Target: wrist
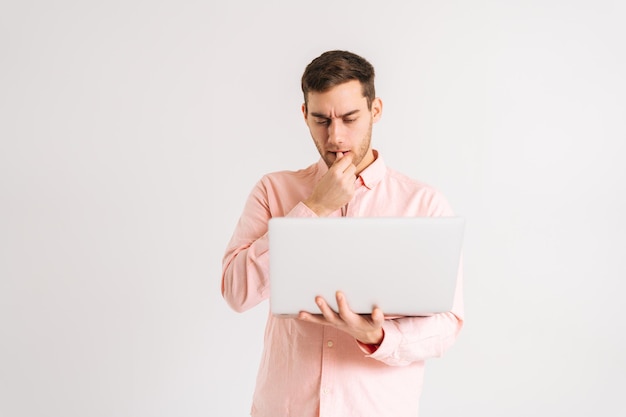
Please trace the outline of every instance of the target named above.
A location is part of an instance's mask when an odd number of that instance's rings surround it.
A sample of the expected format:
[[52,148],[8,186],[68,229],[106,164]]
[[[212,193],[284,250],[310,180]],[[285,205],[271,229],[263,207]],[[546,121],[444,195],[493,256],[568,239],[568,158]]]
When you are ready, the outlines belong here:
[[369,343],[362,341],[358,339],[356,340],[358,344],[364,352],[370,355],[374,353],[378,350],[381,345],[384,338],[384,330],[380,329],[382,334],[380,338],[374,341],[374,343]]
[[302,202],[319,217],[325,217],[329,215],[332,211],[327,209],[323,206],[317,203],[309,198],[310,199],[308,199]]
[[371,346],[375,346],[377,348],[382,342],[384,338],[384,331],[381,327],[374,332],[367,334],[362,338],[356,339],[363,344]]

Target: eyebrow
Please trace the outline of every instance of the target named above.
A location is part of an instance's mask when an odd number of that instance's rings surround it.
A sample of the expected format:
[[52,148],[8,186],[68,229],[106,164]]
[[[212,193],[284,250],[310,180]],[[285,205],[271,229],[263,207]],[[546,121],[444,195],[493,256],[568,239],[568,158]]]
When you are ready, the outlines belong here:
[[[331,117],[325,114],[314,112],[309,113],[314,117],[326,119],[331,119]],[[337,118],[342,118],[350,116],[355,114],[359,112],[360,111],[359,109],[355,109],[344,114],[337,116]]]

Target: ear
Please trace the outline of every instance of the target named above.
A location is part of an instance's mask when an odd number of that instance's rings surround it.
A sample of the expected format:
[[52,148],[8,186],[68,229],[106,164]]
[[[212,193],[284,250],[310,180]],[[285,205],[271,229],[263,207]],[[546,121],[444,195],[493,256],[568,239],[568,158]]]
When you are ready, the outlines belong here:
[[307,121],[308,111],[307,113],[307,108],[305,103],[303,103],[301,108],[303,115],[305,121]]
[[383,105],[382,101],[380,98],[376,97],[372,102],[371,109],[372,116],[373,118],[373,122],[377,122],[382,117]]

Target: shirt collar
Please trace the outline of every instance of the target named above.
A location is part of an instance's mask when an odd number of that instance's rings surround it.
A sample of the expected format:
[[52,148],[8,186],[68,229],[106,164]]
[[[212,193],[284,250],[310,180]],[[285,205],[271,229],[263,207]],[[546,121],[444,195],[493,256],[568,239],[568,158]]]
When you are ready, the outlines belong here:
[[[361,172],[358,178],[368,189],[374,188],[383,178],[386,172],[386,165],[384,161],[377,150],[373,150],[375,160]],[[317,164],[317,181],[329,170],[323,159],[320,158]]]

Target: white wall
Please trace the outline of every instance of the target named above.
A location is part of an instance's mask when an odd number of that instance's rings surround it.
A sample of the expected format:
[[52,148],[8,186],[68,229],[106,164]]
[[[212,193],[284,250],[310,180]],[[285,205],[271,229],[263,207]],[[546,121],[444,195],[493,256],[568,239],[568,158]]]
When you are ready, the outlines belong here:
[[304,167],[318,158],[300,115],[299,78],[306,64],[325,49],[348,49],[366,56],[377,68],[378,92],[385,102],[385,115],[374,131],[374,142],[391,166],[440,188],[468,223],[465,252],[467,325],[456,345],[445,357],[428,363],[421,416],[621,415],[626,412],[621,392],[626,383],[623,292],[626,288],[625,231],[626,51],[624,47],[626,8],[621,1],[343,1],[291,2],[267,1],[9,1],[0,4],[0,415],[13,417],[66,416],[244,416],[248,413],[261,346],[267,303],[240,315],[229,310],[218,292],[222,254],[250,188],[264,172]]

